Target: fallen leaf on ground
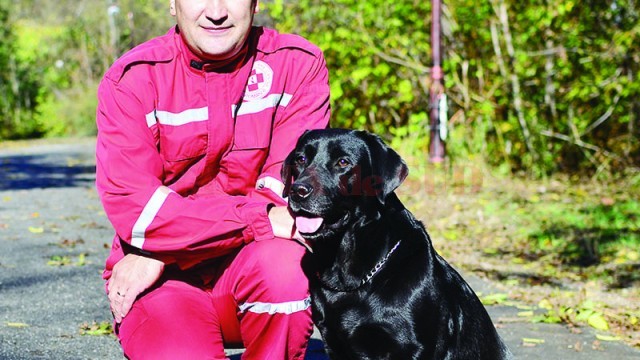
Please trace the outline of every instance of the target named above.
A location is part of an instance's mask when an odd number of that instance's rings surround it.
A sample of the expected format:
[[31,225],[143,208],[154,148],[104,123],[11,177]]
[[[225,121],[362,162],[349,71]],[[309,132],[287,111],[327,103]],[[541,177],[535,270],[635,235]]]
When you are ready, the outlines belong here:
[[44,228],[40,227],[34,227],[30,226],[28,229],[31,233],[38,234],[42,233],[44,232]]
[[537,344],[541,344],[545,343],[545,341],[544,339],[532,338],[522,338],[523,343]]
[[525,347],[535,347],[546,342],[542,339],[528,338],[522,338],[522,346]]
[[7,326],[17,328],[22,328],[29,327],[29,325],[25,323],[15,322],[9,322],[8,321]]
[[80,335],[91,335],[95,336],[104,335],[109,335],[113,333],[113,330],[111,322],[105,321],[98,323],[94,322],[91,324],[85,323],[81,325],[80,330]]
[[61,256],[55,255],[51,257],[49,261],[47,261],[47,265],[52,266],[61,266],[70,265],[71,263],[71,259],[67,256]]
[[508,295],[504,293],[494,293],[496,294],[492,294],[485,296],[484,296],[480,299],[483,305],[493,305],[500,304],[504,302],[508,299]]
[[589,317],[587,321],[589,325],[598,330],[608,330],[609,328],[608,322],[607,322],[602,314],[598,313],[595,313],[590,316]]
[[596,338],[599,340],[606,341],[618,341],[622,340],[620,337],[616,336],[604,335],[600,334],[596,334]]

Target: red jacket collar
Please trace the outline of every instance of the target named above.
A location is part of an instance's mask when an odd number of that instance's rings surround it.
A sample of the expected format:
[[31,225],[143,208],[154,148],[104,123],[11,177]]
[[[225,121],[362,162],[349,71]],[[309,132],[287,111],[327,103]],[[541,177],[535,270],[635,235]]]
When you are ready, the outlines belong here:
[[240,52],[233,57],[233,58],[221,61],[212,61],[203,59],[195,54],[184,40],[177,25],[168,32],[173,35],[176,46],[179,52],[182,56],[186,66],[199,73],[212,71],[217,72],[232,72],[243,66],[246,62],[251,54],[255,53],[255,50],[249,51],[249,47],[255,47],[256,35],[255,26],[252,30],[245,44]]

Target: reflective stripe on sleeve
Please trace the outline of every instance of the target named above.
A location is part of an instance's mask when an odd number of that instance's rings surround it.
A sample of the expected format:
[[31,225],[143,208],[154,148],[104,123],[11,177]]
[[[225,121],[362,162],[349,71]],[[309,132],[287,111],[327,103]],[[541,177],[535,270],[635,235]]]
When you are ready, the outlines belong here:
[[267,303],[261,302],[245,303],[240,305],[239,309],[242,313],[249,312],[259,314],[264,314],[266,313],[271,315],[278,314],[284,314],[289,315],[297,312],[304,311],[310,307],[311,303],[310,296],[302,300],[279,303]]
[[156,110],[154,110],[146,115],[145,118],[146,118],[147,126],[150,128],[157,123],[156,116]]
[[156,190],[147,203],[139,217],[136,221],[133,227],[131,245],[140,249],[142,249],[145,241],[145,234],[147,229],[154,219],[164,203],[169,194],[173,192],[172,190],[165,186],[161,186]]

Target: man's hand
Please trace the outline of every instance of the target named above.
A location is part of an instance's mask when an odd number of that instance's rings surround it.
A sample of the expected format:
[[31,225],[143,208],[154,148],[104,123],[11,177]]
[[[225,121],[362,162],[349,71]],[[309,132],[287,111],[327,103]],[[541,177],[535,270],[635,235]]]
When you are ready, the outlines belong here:
[[110,303],[111,310],[114,315],[116,322],[120,323],[130,310],[138,295],[154,284],[160,277],[164,269],[164,263],[158,260],[134,254],[128,254],[115,265],[108,286],[108,296]]
[[275,206],[270,209],[268,215],[270,220],[274,235],[281,238],[298,240],[302,240],[302,238],[298,231],[295,228],[295,223],[294,219],[286,206]]
[[313,252],[311,247],[295,227],[295,221],[293,217],[286,206],[275,206],[270,209],[268,214],[275,237],[295,240],[305,247],[308,251]]

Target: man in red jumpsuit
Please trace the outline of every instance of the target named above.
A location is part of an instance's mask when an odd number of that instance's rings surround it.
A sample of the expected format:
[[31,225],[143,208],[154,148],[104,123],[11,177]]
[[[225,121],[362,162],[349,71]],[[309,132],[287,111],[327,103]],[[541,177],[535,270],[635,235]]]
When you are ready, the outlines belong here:
[[258,7],[258,0],[170,0],[171,12],[178,24],[166,34],[136,47],[117,60],[104,76],[98,91],[97,190],[116,233],[104,275],[117,335],[128,359],[225,359],[224,345],[245,346],[244,359],[303,359],[312,328],[307,280],[299,264],[305,248],[296,241],[298,237],[282,196],[281,164],[304,130],[327,127],[330,120],[328,74],[322,51],[299,36],[280,34],[271,29],[251,26]]

